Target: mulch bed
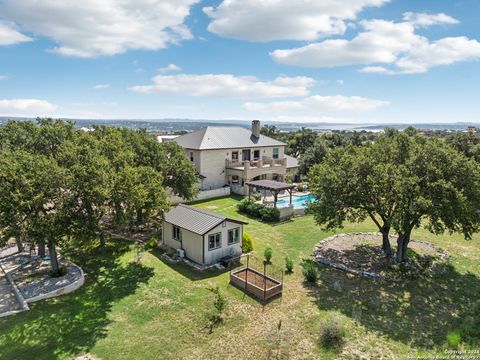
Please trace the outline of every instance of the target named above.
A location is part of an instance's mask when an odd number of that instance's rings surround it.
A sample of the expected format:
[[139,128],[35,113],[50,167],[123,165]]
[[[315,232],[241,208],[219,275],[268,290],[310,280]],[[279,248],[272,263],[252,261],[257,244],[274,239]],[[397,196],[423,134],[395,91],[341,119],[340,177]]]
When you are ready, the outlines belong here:
[[245,281],[245,279],[246,273],[247,275],[247,279],[248,283],[255,285],[261,288],[264,288],[265,284],[265,280],[266,282],[266,288],[268,289],[277,285],[278,285],[278,283],[271,280],[258,273],[253,271],[250,269],[248,269],[248,274],[247,274],[247,269],[245,269],[237,273],[235,273],[235,275]]
[[[350,234],[338,234],[319,242],[314,251],[315,259],[322,264],[347,271],[351,273],[374,278],[383,278],[380,273],[387,271],[391,266],[386,259],[382,249],[382,238],[381,234],[375,233],[354,233]],[[413,250],[422,257],[445,258],[446,254],[442,251],[431,244],[423,241],[418,241],[412,240],[409,244],[409,248]],[[390,239],[393,253],[395,253],[397,236],[391,236]]]

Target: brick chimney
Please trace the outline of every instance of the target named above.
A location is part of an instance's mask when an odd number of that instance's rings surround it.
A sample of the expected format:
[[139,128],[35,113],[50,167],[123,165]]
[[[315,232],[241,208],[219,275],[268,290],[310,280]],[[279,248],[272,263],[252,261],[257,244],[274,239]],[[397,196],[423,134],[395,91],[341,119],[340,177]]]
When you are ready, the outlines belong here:
[[259,138],[260,134],[260,120],[253,120],[252,123],[252,135],[257,138]]

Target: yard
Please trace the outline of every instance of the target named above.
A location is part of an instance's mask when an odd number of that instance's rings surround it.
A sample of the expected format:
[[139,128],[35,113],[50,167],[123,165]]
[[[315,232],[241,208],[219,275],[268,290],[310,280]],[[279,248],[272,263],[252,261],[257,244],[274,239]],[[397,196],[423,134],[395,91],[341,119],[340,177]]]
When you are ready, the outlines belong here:
[[[310,257],[315,243],[332,234],[322,232],[309,216],[276,225],[263,224],[236,214],[236,198],[225,198],[196,204],[202,208],[249,221],[245,229],[254,239],[255,252],[260,255],[268,244],[273,247],[273,263],[282,266],[287,255],[296,261],[293,274],[285,275],[283,297],[264,307],[232,286],[228,286],[228,272],[213,271],[201,273],[182,265],[172,265],[161,260],[159,251],[145,252],[140,264],[132,262],[135,256],[131,243],[110,241],[104,249],[93,248],[83,253],[71,251],[67,255],[85,270],[85,285],[75,293],[32,304],[30,311],[0,320],[0,359],[34,359],[75,358],[84,353],[101,359],[266,359],[280,348],[283,354],[288,353],[290,359],[353,359],[357,358],[394,359],[410,354],[434,354],[444,349],[447,332],[457,327],[461,317],[480,293],[480,234],[465,242],[460,235],[435,237],[424,230],[417,230],[412,238],[430,241],[448,252],[453,258],[453,268],[439,278],[410,281],[394,285],[349,276],[339,271],[322,269],[317,287],[310,287],[304,284],[299,264],[302,259]],[[330,312],[338,312],[347,323],[347,340],[340,352],[325,352],[317,345],[318,323]],[[225,321],[210,334],[208,330],[208,310],[211,306],[212,295],[208,288],[216,285],[220,287],[228,302]],[[375,227],[368,222],[360,225],[350,225],[341,232],[376,231]]]

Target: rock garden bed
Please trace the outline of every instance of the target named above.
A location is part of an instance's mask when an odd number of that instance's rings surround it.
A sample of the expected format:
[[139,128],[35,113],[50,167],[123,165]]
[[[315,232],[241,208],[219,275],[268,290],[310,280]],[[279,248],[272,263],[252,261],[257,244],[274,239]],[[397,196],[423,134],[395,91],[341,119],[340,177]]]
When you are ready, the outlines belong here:
[[[445,264],[448,256],[444,251],[427,242],[412,240],[409,245],[409,251],[410,259],[404,264],[394,265],[386,259],[382,249],[382,237],[380,233],[352,233],[350,234],[338,234],[323,240],[318,243],[314,250],[314,255],[315,259],[318,263],[364,277],[376,279],[395,280],[401,277],[409,277],[430,274],[435,271]],[[396,236],[390,236],[392,251],[395,251],[397,238]]]

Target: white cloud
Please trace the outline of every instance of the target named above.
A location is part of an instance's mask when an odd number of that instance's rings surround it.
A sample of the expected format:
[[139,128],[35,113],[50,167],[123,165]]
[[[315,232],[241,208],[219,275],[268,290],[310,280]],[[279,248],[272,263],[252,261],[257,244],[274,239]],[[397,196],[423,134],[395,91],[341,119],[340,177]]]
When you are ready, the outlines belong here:
[[343,34],[347,27],[345,20],[354,20],[359,12],[366,7],[375,6],[381,6],[390,0],[319,0],[315,1],[309,0],[270,0],[266,1],[252,0],[224,0],[221,4],[215,7],[205,7],[204,11],[212,20],[208,27],[209,31],[224,37],[254,41],[291,40],[301,40],[312,41],[326,35]]
[[0,81],[5,80],[7,80],[9,77],[5,75],[0,75]]
[[434,14],[420,13],[407,12],[403,14],[403,20],[412,24],[418,27],[428,27],[434,25],[438,25],[442,24],[447,25],[454,25],[460,23],[457,19],[443,13]]
[[369,66],[359,69],[358,71],[362,73],[370,73],[385,74],[390,75],[394,74],[394,72],[384,67],[380,66]]
[[344,85],[344,80],[340,80],[342,79],[338,80],[337,79],[336,83],[341,86]]
[[52,113],[57,109],[57,105],[56,105],[44,100],[32,99],[0,99],[0,114],[4,116],[41,116],[48,115]]
[[266,102],[262,103],[256,102],[246,102],[243,106],[247,111],[266,113],[288,113],[299,115],[306,114],[313,117],[313,114],[321,112],[348,112],[369,111],[377,109],[381,107],[387,106],[390,102],[357,96],[346,96],[340,95],[326,96],[314,95],[298,101],[288,101]]
[[[9,21],[14,22],[30,32],[42,36],[52,38],[60,45],[50,50],[65,56],[90,57],[123,53],[131,49],[154,50],[164,48],[169,44],[192,38],[191,33],[183,23],[185,19],[189,14],[190,6],[200,0],[138,0],[134,2],[122,0],[84,0],[80,1],[34,0],[3,0],[0,4],[0,16]],[[0,40],[2,31],[0,27]]]
[[32,40],[31,38],[21,33],[16,30],[13,24],[0,21],[0,46],[12,45],[24,42],[27,42]]
[[177,75],[160,75],[153,77],[153,85],[135,86],[129,89],[138,93],[153,93],[173,95],[202,96],[249,99],[260,98],[272,98],[302,96],[308,95],[309,91],[308,89],[313,86],[315,82],[312,78],[304,77],[288,77],[282,76],[278,77],[272,81],[261,81],[252,76],[237,76],[229,74],[203,74],[199,75],[191,74],[181,74]]
[[159,72],[163,74],[171,73],[176,72],[178,72],[182,70],[181,67],[180,67],[175,64],[172,63],[164,67],[158,69]]
[[357,65],[390,64],[394,69],[390,69],[380,66],[367,66],[359,71],[364,72],[389,74],[398,73],[420,73],[428,71],[431,67],[450,64],[461,61],[480,59],[480,43],[476,40],[472,40],[465,37],[450,37],[431,42],[426,37],[415,34],[415,25],[409,22],[396,23],[391,21],[381,20],[360,21],[363,31],[350,40],[340,39],[328,40],[293,49],[275,50],[270,54],[273,59],[282,64],[315,68]]
[[96,90],[106,89],[110,87],[110,84],[96,84],[98,85],[94,85],[92,88]]

